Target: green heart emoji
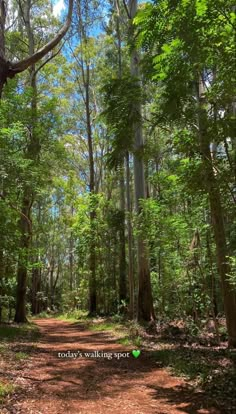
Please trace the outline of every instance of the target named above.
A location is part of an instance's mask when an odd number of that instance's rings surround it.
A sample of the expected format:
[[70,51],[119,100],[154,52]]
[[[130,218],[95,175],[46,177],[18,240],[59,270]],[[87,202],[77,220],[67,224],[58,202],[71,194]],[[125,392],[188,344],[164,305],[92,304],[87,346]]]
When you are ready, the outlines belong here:
[[141,352],[140,350],[134,350],[133,349],[132,354],[134,358],[138,358],[140,356]]

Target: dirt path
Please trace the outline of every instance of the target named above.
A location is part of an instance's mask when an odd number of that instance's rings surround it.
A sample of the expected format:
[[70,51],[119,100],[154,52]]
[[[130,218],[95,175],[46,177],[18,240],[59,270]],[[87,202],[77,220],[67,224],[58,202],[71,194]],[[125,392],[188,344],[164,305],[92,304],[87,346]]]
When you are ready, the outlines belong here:
[[210,414],[215,414],[220,412],[212,408],[206,408],[207,404],[201,393],[195,393],[190,386],[181,379],[176,379],[163,369],[146,354],[142,354],[136,359],[132,357],[119,359],[95,358],[58,358],[58,352],[86,352],[90,351],[117,352],[129,351],[109,337],[109,333],[88,331],[78,324],[71,324],[52,319],[43,319],[35,321],[40,328],[42,336],[35,351],[21,374],[23,387],[28,391],[17,396],[10,409],[10,413],[35,414],[163,414],[181,414],[185,413]]

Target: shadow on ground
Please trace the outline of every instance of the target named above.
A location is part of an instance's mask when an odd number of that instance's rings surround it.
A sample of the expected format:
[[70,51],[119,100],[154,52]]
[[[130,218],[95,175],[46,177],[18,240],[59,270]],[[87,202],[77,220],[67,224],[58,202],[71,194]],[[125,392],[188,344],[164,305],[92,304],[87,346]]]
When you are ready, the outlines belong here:
[[[42,395],[52,396],[58,400],[68,401],[100,401],[105,398],[115,399],[122,395],[125,400],[132,392],[144,409],[146,404],[147,413],[165,413],[165,411],[158,411],[159,404],[169,405],[170,412],[178,412],[190,414],[211,413],[236,414],[235,368],[236,354],[226,350],[194,349],[182,346],[154,351],[142,352],[138,359],[134,359],[131,354],[126,358],[117,359],[97,358],[58,358],[58,352],[91,352],[95,350],[107,352],[130,352],[131,349],[117,344],[108,332],[90,332],[80,324],[66,324],[60,321],[51,322],[50,327],[48,321],[37,321],[42,330],[42,335],[39,341],[37,350],[32,351],[33,368],[22,373],[23,377],[32,381],[36,386],[32,392],[31,397],[39,401]],[[165,367],[171,368],[175,374],[184,375],[194,381],[199,380],[203,386],[201,390],[197,388],[171,376]],[[151,411],[147,401],[152,403],[155,411]],[[24,394],[18,397],[19,401],[25,398]],[[27,353],[28,343],[24,345]]]

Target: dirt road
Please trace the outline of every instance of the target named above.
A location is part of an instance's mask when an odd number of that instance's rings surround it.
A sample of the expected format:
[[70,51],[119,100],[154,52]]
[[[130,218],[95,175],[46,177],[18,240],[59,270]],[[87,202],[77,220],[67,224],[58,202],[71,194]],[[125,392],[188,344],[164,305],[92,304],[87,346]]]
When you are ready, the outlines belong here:
[[[79,324],[72,324],[52,319],[42,319],[34,321],[39,327],[42,335],[36,348],[21,374],[23,391],[12,403],[10,413],[39,414],[176,414],[215,414],[220,412],[212,408],[206,408],[207,404],[200,392],[196,393],[184,380],[173,377],[147,354],[143,353],[136,359],[131,355],[118,359],[117,353],[128,352],[132,350],[115,343],[108,332],[99,332],[89,331]],[[85,357],[85,353],[96,351],[99,353]],[[107,354],[102,358],[102,352]],[[112,358],[108,357],[112,352]]]

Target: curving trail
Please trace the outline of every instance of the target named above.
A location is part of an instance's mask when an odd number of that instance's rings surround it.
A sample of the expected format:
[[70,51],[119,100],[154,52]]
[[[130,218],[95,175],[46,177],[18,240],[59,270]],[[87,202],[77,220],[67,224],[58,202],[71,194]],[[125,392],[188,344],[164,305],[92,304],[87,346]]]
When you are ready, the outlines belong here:
[[106,358],[58,358],[58,352],[85,352],[89,351],[120,352],[131,350],[115,343],[114,339],[110,338],[108,333],[88,331],[81,324],[72,324],[52,319],[41,319],[35,321],[41,331],[42,335],[36,349],[23,371],[22,376],[25,381],[26,392],[18,395],[15,402],[10,409],[10,413],[39,414],[167,414],[219,414],[219,411],[213,408],[208,408],[200,392],[196,393],[191,388],[184,380],[175,378],[151,359],[147,353],[136,359],[132,357],[118,360],[114,358],[110,360]]

